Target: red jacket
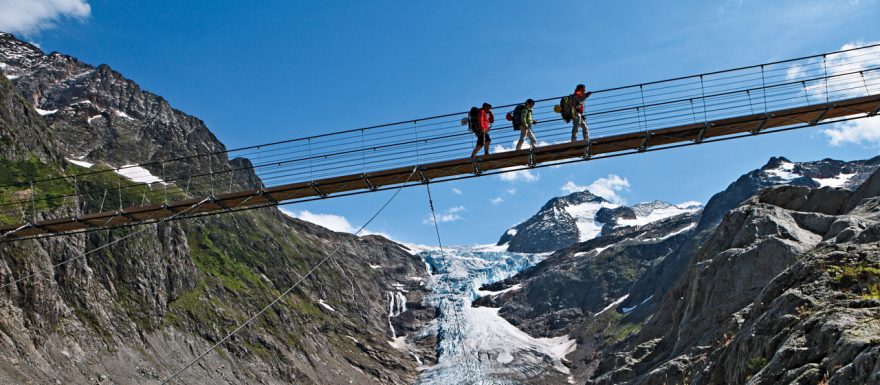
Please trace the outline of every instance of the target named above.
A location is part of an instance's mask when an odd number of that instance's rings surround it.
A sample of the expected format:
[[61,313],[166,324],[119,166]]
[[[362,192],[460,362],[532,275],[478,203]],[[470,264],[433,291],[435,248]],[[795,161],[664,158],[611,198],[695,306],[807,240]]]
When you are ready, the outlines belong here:
[[479,116],[479,126],[483,132],[488,132],[491,126],[494,122],[494,117],[493,113],[489,110],[481,109]]
[[572,99],[577,113],[583,114],[585,110],[584,101],[587,98],[593,93],[589,92],[584,93],[579,91],[574,91],[576,92],[572,95]]

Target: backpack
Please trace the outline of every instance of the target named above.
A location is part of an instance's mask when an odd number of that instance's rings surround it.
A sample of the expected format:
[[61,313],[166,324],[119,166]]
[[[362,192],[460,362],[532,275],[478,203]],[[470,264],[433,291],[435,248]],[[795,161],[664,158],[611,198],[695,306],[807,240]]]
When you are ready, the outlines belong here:
[[516,130],[520,130],[522,125],[522,115],[525,109],[524,105],[521,104],[516,106],[512,113],[513,129]]
[[563,120],[567,123],[570,123],[572,119],[572,113],[571,96],[565,96],[560,99],[560,107]]
[[468,117],[468,125],[470,130],[475,133],[481,133],[482,131],[479,124],[479,115],[480,109],[476,107],[472,107],[469,112]]

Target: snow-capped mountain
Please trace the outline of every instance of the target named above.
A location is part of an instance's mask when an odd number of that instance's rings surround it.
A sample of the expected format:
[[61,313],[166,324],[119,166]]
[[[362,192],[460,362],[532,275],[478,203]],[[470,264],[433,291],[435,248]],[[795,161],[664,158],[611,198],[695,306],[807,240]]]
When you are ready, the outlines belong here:
[[496,244],[502,246],[506,245],[510,252],[550,252],[574,245],[579,242],[585,242],[622,227],[635,226],[643,226],[670,217],[699,211],[702,207],[698,202],[692,202],[676,205],[660,201],[641,203],[630,207],[613,203],[588,191],[584,191],[550,199],[534,216],[506,231]]
[[828,159],[806,162],[793,162],[783,157],[772,157],[764,166],[743,175],[721,192],[712,197],[707,203],[700,221],[700,229],[713,226],[722,220],[723,215],[759,191],[769,187],[784,185],[804,186],[815,188],[825,187],[854,189],[861,184],[875,171],[880,167],[880,156],[869,159],[846,162],[838,160]]

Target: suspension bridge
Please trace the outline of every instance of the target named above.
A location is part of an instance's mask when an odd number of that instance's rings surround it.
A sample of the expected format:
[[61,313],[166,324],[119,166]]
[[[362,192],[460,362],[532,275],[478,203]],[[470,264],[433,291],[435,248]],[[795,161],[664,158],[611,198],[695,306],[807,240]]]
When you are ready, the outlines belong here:
[[[493,127],[495,153],[471,159],[467,157],[474,146],[474,135],[459,123],[467,112],[453,113],[253,146],[120,167],[93,165],[55,177],[17,182],[0,187],[25,194],[0,195],[0,219],[8,218],[0,228],[0,243],[245,210],[318,199],[325,199],[409,186],[474,177],[706,143],[861,119],[877,115],[880,110],[880,44],[816,55],[603,90],[595,90],[585,105],[591,140],[570,142],[571,127],[552,110],[559,97],[537,100],[534,117],[541,122],[534,129],[541,142],[534,148],[515,150],[496,143],[513,143],[520,135],[503,121]],[[61,216],[64,207],[76,207],[81,215]],[[493,108],[500,117],[516,104]],[[248,185],[241,181],[255,174],[261,182]],[[246,158],[249,162],[229,162],[234,158]]]

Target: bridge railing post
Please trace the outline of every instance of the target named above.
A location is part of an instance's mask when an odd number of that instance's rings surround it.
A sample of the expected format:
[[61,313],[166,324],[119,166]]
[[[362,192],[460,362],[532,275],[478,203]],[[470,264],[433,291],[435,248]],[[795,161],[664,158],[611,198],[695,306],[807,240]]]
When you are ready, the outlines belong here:
[[708,119],[706,103],[705,89],[704,82],[704,76],[700,74],[699,79],[700,77],[701,97],[703,108],[704,122],[708,122]]
[[366,149],[365,146],[365,142],[364,129],[360,129],[361,145],[362,165],[362,173],[366,173],[365,154]]
[[764,112],[765,114],[769,112],[768,109],[767,103],[766,86],[766,79],[765,74],[764,65],[761,65],[760,68],[761,72],[762,86],[763,101],[764,107]]
[[643,123],[644,132],[647,134],[648,130],[647,123],[646,109],[645,108],[646,105],[644,93],[644,87],[643,85],[639,85],[640,90],[641,102],[641,111]]
[[32,217],[32,222],[36,223],[36,205],[35,201],[36,191],[33,181],[31,181],[30,184],[31,195]]
[[824,85],[825,91],[825,95],[826,105],[830,100],[828,90],[828,81],[827,60],[827,56],[828,55],[824,54],[822,55],[823,61]]

